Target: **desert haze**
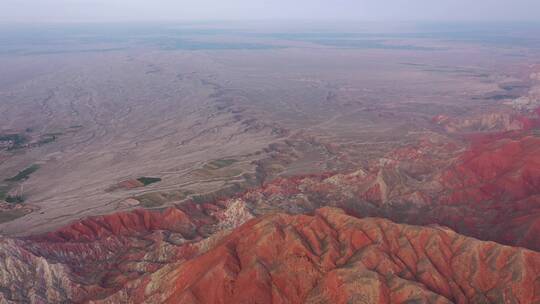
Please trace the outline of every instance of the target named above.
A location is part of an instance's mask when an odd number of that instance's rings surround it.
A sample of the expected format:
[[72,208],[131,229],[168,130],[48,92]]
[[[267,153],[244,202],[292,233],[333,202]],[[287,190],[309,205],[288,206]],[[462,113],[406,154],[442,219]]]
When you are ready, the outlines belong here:
[[0,30],[0,303],[540,303],[540,26],[535,24],[493,23],[379,23],[243,22],[42,24],[38,27],[20,23]]

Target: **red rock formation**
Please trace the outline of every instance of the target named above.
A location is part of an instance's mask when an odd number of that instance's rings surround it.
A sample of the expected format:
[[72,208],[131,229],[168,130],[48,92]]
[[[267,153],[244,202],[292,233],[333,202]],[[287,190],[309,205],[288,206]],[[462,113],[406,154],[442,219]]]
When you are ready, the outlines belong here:
[[397,150],[366,172],[358,173],[311,176],[300,178],[279,178],[259,189],[252,190],[241,197],[252,210],[275,209],[292,213],[308,212],[325,205],[338,206],[352,214],[385,217],[399,222],[422,225],[437,224],[448,226],[464,234],[486,240],[492,240],[505,244],[522,246],[540,251],[540,230],[538,230],[540,218],[540,137],[524,136],[517,133],[506,133],[491,136],[471,137],[473,142],[470,148],[463,153],[453,142],[438,142],[422,141],[417,145]]
[[132,283],[130,292],[119,292],[99,303],[141,302],[160,303],[402,303],[409,302],[442,303],[534,303],[540,300],[540,253],[508,247],[464,237],[448,229],[420,227],[395,224],[387,220],[370,218],[358,219],[347,215],[336,209],[321,209],[312,216],[272,215],[253,220],[233,232],[204,254],[171,268],[163,269],[142,280]]
[[215,234],[219,234],[236,227],[253,217],[241,201],[230,200],[211,204],[200,204],[188,203],[159,211],[137,210],[87,218],[55,231],[23,239],[0,239],[0,304],[4,301],[43,303],[85,302],[89,300],[105,297],[121,290],[124,285],[154,272],[172,263],[178,263],[192,258],[202,251],[193,244],[208,242],[208,238]]
[[[172,245],[164,236],[167,231],[120,230],[120,235],[103,235],[96,239],[71,235],[80,241],[71,241],[68,247],[65,233],[59,240],[55,236],[49,241],[0,240],[0,301],[8,303],[15,302],[49,303],[55,302],[128,303],[400,303],[410,302],[443,303],[535,303],[540,301],[540,253],[465,237],[443,227],[422,227],[397,224],[385,219],[370,218],[360,219],[347,215],[339,209],[323,208],[310,215],[296,215],[277,214],[264,216],[249,221],[229,234],[217,231],[210,237]],[[101,259],[93,263],[94,271],[77,272],[73,264],[66,262],[81,253],[79,246],[88,251],[102,251]],[[107,266],[108,253],[120,250],[110,247],[103,249],[103,244],[115,239],[126,241],[121,244],[125,254],[116,264]],[[95,277],[103,271],[125,275],[122,280],[106,277],[96,281]],[[57,256],[44,258],[35,248],[48,246]],[[237,201],[223,211],[241,213]],[[110,218],[100,217],[93,220],[97,224],[110,223]],[[154,268],[141,267],[160,260],[160,265]],[[168,211],[161,214],[166,218],[181,211]],[[139,212],[119,218],[145,216]],[[145,253],[137,259],[132,259],[141,251]],[[152,228],[151,220],[142,226]],[[62,254],[55,246],[64,246]],[[137,270],[139,274],[128,274]]]
[[49,241],[67,241],[71,242],[92,241],[112,236],[127,236],[134,235],[146,232],[148,233],[157,230],[167,230],[173,232],[182,232],[188,234],[192,233],[195,225],[187,215],[181,210],[177,208],[168,208],[162,211],[157,211],[141,209],[135,210],[131,212],[121,212],[108,215],[87,218],[68,226],[47,234],[32,238],[37,240],[42,239]]
[[[444,303],[540,303],[540,252],[540,226],[540,138],[523,130],[514,132],[468,135],[470,145],[466,150],[460,141],[433,136],[399,149],[355,172],[277,178],[269,183],[235,197],[202,204],[189,202],[159,211],[138,210],[84,219],[56,231],[23,239],[0,239],[0,302],[60,303],[64,302],[121,303],[392,303],[419,302]],[[466,236],[532,249],[509,247],[490,242],[483,242]],[[368,216],[389,218],[395,222],[422,226],[410,226],[376,218],[357,219]],[[350,215],[331,208],[318,209],[325,206],[340,207]],[[459,233],[438,226],[427,227],[433,224],[450,227]]]
[[225,303],[256,299],[261,301],[318,302],[343,302],[364,299],[369,303],[408,301],[475,303],[484,301],[505,303],[538,301],[538,255],[530,251],[471,240],[448,230],[397,225],[385,220],[369,219],[358,220],[331,210],[319,211],[315,217],[276,215],[251,222],[219,242],[222,235],[256,215],[281,211],[294,214],[310,212],[324,205],[339,206],[358,216],[382,216],[401,222],[426,225],[439,223],[475,237],[540,250],[540,161],[540,139],[528,135],[511,138],[507,135],[476,138],[470,149],[460,154],[459,146],[446,142],[421,141],[418,145],[398,150],[371,168],[347,174],[329,174],[277,179],[259,189],[253,189],[238,197],[205,204],[188,203],[160,211],[139,210],[89,218],[47,234],[25,239],[0,241],[0,254],[5,262],[0,267],[1,300],[8,302],[82,302],[101,299],[108,303],[146,301],[150,303],[177,302]]
[[523,198],[536,192],[540,191],[539,185],[540,178],[540,138],[528,136],[516,139],[506,138],[491,142],[485,142],[473,143],[472,147],[460,157],[459,163],[446,173],[444,178],[448,179],[448,186],[454,188],[456,182],[462,187],[476,187],[480,183],[485,183],[494,184],[497,188],[502,190],[515,199]]

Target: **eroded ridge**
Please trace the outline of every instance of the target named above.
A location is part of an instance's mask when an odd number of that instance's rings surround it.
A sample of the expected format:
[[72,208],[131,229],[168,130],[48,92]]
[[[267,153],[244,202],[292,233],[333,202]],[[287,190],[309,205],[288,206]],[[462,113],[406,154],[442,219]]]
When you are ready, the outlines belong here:
[[399,225],[387,220],[371,218],[359,219],[346,215],[338,209],[322,208],[312,216],[269,215],[249,222],[224,239],[219,245],[205,254],[182,265],[171,272],[154,274],[152,282],[161,276],[167,277],[163,285],[148,285],[145,290],[148,297],[154,301],[166,300],[170,303],[292,303],[404,303],[410,301],[421,303],[533,303],[539,300],[538,285],[540,266],[540,255],[532,251],[508,247],[464,237],[448,229]]
[[[67,242],[67,231],[60,232],[62,239],[37,242],[30,248],[20,240],[3,240],[1,253],[5,258],[0,266],[3,289],[2,298],[7,303],[21,301],[35,302],[152,303],[345,303],[360,301],[364,303],[403,303],[409,301],[424,303],[533,303],[540,301],[540,254],[526,249],[510,247],[466,237],[446,228],[413,226],[397,224],[385,219],[373,218],[360,219],[347,215],[341,209],[327,208],[318,209],[313,215],[300,215],[272,214],[249,220],[229,234],[224,230],[207,238],[195,237],[188,241],[172,241],[172,232],[160,227],[145,226],[151,230],[117,230],[118,235],[102,235],[98,239],[72,235],[71,244]],[[76,271],[77,259],[90,260],[90,254],[102,254],[102,258],[95,262],[95,273]],[[182,219],[185,215],[171,209],[159,214],[165,219]],[[124,251],[114,264],[106,265],[114,256],[107,255],[114,251],[118,254],[120,246]],[[220,216],[238,209],[239,205],[230,205]],[[102,271],[109,272],[109,276],[93,281]],[[136,214],[139,219],[157,217],[153,215]],[[50,248],[51,252],[40,251],[36,248]]]

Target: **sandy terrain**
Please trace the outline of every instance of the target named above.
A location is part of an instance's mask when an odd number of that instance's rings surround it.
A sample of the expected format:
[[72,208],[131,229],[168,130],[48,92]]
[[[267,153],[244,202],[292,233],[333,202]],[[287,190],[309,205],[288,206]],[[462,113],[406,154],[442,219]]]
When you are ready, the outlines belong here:
[[[310,42],[266,38],[273,44],[287,44],[286,48],[247,50],[240,49],[214,50],[167,50],[143,47],[107,52],[69,52],[60,54],[6,55],[0,57],[0,129],[2,133],[23,133],[32,138],[56,133],[55,142],[13,151],[0,151],[0,181],[9,178],[34,163],[41,167],[28,178],[18,183],[10,191],[21,191],[33,213],[0,224],[0,232],[7,235],[27,235],[50,230],[82,217],[138,207],[141,195],[169,195],[146,207],[160,207],[177,203],[187,197],[208,193],[236,184],[241,190],[276,175],[291,175],[346,170],[379,158],[390,150],[410,143],[427,133],[439,132],[442,128],[433,122],[433,117],[442,114],[459,117],[494,107],[514,97],[496,98],[506,83],[529,84],[535,50],[495,48],[475,44],[423,41],[423,45],[438,46],[435,50],[382,49],[315,46]],[[161,177],[161,182],[138,188],[109,190],[117,183],[143,176]]]

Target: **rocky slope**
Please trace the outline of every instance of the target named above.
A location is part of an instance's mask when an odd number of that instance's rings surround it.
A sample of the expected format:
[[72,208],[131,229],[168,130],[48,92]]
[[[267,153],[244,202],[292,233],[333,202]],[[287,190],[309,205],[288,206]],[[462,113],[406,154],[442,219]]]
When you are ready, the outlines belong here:
[[46,234],[24,239],[0,239],[0,300],[11,302],[50,303],[73,302],[82,302],[107,296],[121,289],[126,283],[145,276],[167,265],[190,259],[201,252],[192,245],[208,242],[213,237],[227,233],[229,228],[235,227],[251,218],[251,214],[243,209],[243,205],[229,201],[215,204],[185,204],[178,208],[170,208],[159,211],[139,210],[89,218]]
[[0,303],[336,303],[540,303],[540,140],[535,124],[515,131],[466,134],[466,138],[430,133],[416,143],[400,148],[362,167],[345,172],[282,177],[234,197],[199,199],[161,210],[138,210],[87,218],[52,232],[25,238],[0,238]]
[[397,150],[367,169],[360,169],[346,174],[338,173],[276,179],[262,187],[248,192],[239,198],[256,216],[273,211],[295,214],[309,212],[324,206],[333,206],[341,208],[354,215],[382,217],[391,219],[397,222],[419,225],[439,224],[450,227],[460,233],[481,239],[497,241],[504,244],[521,246],[540,251],[540,138],[523,134],[506,133],[493,136],[474,137],[472,146],[464,151],[450,141],[436,141],[431,138],[412,146]]
[[[529,251],[469,239],[444,228],[424,228],[395,224],[387,220],[369,218],[357,219],[335,209],[320,209],[312,216],[271,215],[250,222],[238,229],[205,254],[183,264],[171,271],[162,271],[155,273],[149,283],[141,283],[145,288],[144,297],[153,301],[172,303],[401,303],[407,302],[456,303],[504,302],[533,303],[539,300],[538,286],[540,254]],[[115,296],[102,302],[114,303],[124,298]]]
[[[3,257],[0,272],[2,302],[57,303],[62,302],[122,303],[410,303],[535,303],[540,300],[540,254],[529,250],[509,247],[465,237],[443,227],[422,227],[397,224],[388,220],[373,218],[360,219],[347,215],[339,209],[323,208],[310,215],[273,214],[250,220],[229,234],[222,230],[205,239],[196,236],[184,241],[166,236],[169,228],[182,236],[186,233],[184,225],[167,226],[169,220],[176,219],[185,224],[187,214],[179,210],[149,214],[140,212],[113,217],[103,217],[44,236],[41,240],[3,240],[0,247]],[[92,264],[93,272],[76,268],[80,262],[99,256]],[[231,220],[222,211],[211,217],[215,223]],[[223,210],[239,215],[237,203]],[[192,228],[202,221],[191,220]],[[98,278],[103,271],[110,274]],[[92,233],[88,227],[97,227]],[[117,280],[108,277],[114,273]]]

